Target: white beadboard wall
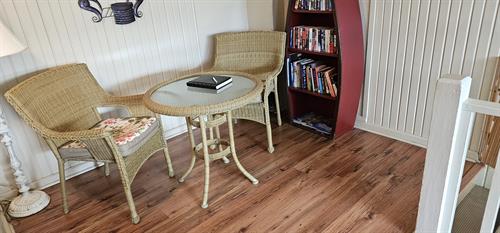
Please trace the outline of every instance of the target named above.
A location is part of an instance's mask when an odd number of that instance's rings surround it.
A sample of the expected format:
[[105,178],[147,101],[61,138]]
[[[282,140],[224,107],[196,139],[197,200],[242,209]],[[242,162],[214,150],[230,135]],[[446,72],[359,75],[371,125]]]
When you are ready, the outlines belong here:
[[[116,26],[110,19],[98,24],[91,23],[91,14],[80,10],[74,0],[0,0],[0,17],[29,48],[23,53],[6,58],[0,58],[0,93],[22,80],[22,75],[48,67],[73,62],[86,62],[98,80],[110,93],[123,95],[142,92],[155,83],[183,74],[200,70],[209,65],[212,47],[210,36],[218,32],[257,29],[269,30],[283,22],[276,13],[287,7],[287,0],[148,0],[143,3],[144,18],[126,26]],[[471,75],[473,79],[472,97],[486,99],[495,69],[496,57],[500,56],[500,0],[359,0],[365,35],[366,59],[366,75],[357,127],[422,146],[427,144],[430,116],[436,83],[441,74],[452,73]],[[15,139],[15,147],[33,187],[42,187],[57,182],[56,162],[46,146],[18,117],[6,103],[4,99],[0,97],[0,105],[4,108]],[[13,181],[3,146],[0,150],[0,196],[13,188]],[[183,120],[169,117],[166,121],[167,131],[170,135],[183,132]],[[476,125],[471,151],[477,151],[482,120],[479,115]],[[92,168],[94,164],[74,164],[67,173],[74,175]],[[104,6],[113,1],[103,0]]]
[[[0,18],[29,49],[19,54],[0,59],[0,88],[1,94],[23,79],[23,75],[49,67],[70,63],[81,62],[87,63],[98,81],[110,94],[125,95],[143,92],[156,83],[184,74],[200,71],[210,63],[212,46],[211,35],[226,31],[241,31],[251,29],[270,30],[273,26],[272,11],[263,15],[262,11],[258,11],[259,7],[272,7],[271,3],[265,0],[146,0],[141,7],[144,17],[131,24],[124,26],[115,25],[111,18],[95,24],[91,20],[92,14],[79,8],[76,0],[0,0]],[[46,145],[17,115],[1,96],[0,105],[4,110],[14,138],[14,146],[26,174],[33,188],[40,188],[58,182],[56,161]],[[7,154],[3,146],[0,146],[0,197],[11,195],[16,191],[9,165]],[[171,136],[183,132],[185,127],[183,119],[177,118],[166,118],[166,133]],[[67,170],[69,176],[78,174],[94,167],[94,163],[74,163]],[[100,0],[104,7],[116,1]]]
[[[425,147],[427,143],[435,88],[439,77],[448,73],[470,75],[473,79],[471,98],[488,99],[489,90],[495,70],[497,58],[500,54],[500,29],[499,0],[360,0],[366,35],[366,66],[363,99],[357,122],[358,127]],[[473,154],[478,150],[483,117],[478,116],[470,150]]]

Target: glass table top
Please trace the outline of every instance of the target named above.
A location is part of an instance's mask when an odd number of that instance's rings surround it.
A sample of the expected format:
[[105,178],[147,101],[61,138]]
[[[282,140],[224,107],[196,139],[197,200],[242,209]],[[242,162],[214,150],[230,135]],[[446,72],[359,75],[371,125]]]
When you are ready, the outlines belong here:
[[256,81],[246,77],[235,75],[224,75],[232,78],[232,85],[220,93],[216,93],[197,88],[188,87],[186,83],[198,77],[200,77],[197,75],[169,83],[157,89],[151,93],[151,100],[159,104],[174,107],[189,107],[207,105],[214,105],[223,103],[246,95],[256,88]]

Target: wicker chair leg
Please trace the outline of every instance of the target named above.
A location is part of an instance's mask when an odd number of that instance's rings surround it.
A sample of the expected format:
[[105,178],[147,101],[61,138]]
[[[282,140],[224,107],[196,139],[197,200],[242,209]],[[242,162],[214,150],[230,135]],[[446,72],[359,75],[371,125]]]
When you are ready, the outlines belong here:
[[277,120],[278,126],[281,126],[282,124],[281,114],[279,100],[278,89],[278,85],[277,78],[275,78],[274,81],[274,96],[276,109],[277,115]]
[[67,197],[65,182],[65,164],[64,166],[65,161],[60,159],[58,159],[58,168],[59,172],[60,186],[63,204],[63,210],[65,214],[69,213],[69,211]]
[[165,142],[165,146],[163,150],[165,159],[166,160],[168,169],[168,173],[169,177],[174,177],[175,175],[175,174],[172,163],[168,150],[168,148]]
[[165,159],[167,163],[169,177],[174,177],[175,175],[175,174],[171,160],[168,150],[168,147],[165,135],[163,129],[164,129],[163,124],[163,122],[161,118],[161,115],[157,114],[156,113],[156,118],[159,119],[161,133],[161,138],[164,148],[163,150]]
[[105,162],[104,165],[104,170],[105,176],[109,176],[110,175],[110,171],[109,162]]
[[272,133],[270,117],[269,110],[269,102],[267,97],[265,97],[264,100],[264,107],[265,117],[266,129],[268,145],[268,151],[269,153],[273,153],[274,152],[274,148],[272,140]]
[[133,202],[133,197],[131,191],[130,185],[123,185],[124,189],[124,190],[131,214],[131,219],[133,224],[138,224],[140,220],[140,216],[137,214],[134,201]]
[[246,170],[240,163],[235,150],[235,145],[233,131],[232,117],[232,113],[230,112],[231,111],[227,112],[227,118],[229,133],[229,138],[230,142],[231,152],[233,159],[237,166],[240,171],[254,184],[258,184],[259,182],[258,180],[249,173]]
[[201,207],[204,208],[208,208],[208,196],[209,186],[210,160],[207,143],[206,127],[204,119],[203,120],[201,116],[199,120],[200,122],[200,127],[202,138],[203,151],[204,157],[205,177],[204,181],[203,199]]
[[191,145],[191,153],[192,157],[190,165],[187,171],[182,176],[178,181],[182,183],[183,182],[184,182],[186,178],[191,172],[194,167],[196,160],[195,148],[196,146],[193,133],[192,126],[190,123],[190,121],[189,117],[186,117],[186,123],[187,127],[188,135]]
[[180,183],[184,182],[187,177],[192,171],[194,167],[196,160],[196,156],[193,154],[192,156],[190,165],[188,169],[180,179],[178,180]]

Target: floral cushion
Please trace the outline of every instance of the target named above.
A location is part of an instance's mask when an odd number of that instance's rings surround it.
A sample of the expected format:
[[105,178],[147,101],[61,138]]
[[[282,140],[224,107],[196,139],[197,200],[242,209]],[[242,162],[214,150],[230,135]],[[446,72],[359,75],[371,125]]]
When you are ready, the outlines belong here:
[[[149,117],[147,116],[145,117],[112,118],[107,119],[100,122],[90,129],[103,129],[107,131],[111,132],[113,139],[120,149],[125,147],[129,147],[128,144],[137,144],[136,142],[132,143],[131,142],[137,139],[140,140],[138,137],[143,138],[150,131],[158,125],[156,117]],[[83,152],[80,150],[84,149],[86,152],[86,145],[80,141],[72,140],[61,146],[59,150],[62,156],[65,156],[62,154],[69,154],[72,152]],[[130,150],[125,150],[121,152],[125,152]]]

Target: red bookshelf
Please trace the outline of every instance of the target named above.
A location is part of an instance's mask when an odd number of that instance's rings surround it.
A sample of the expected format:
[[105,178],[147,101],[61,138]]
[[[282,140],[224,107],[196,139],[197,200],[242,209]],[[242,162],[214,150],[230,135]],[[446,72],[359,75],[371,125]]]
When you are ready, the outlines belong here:
[[[307,10],[295,9],[296,0],[290,0],[288,9],[287,24],[288,39],[287,43],[286,60],[294,53],[301,53],[303,58],[308,58],[318,61],[322,61],[329,66],[334,67],[337,73],[337,85],[338,95],[334,97],[300,88],[292,87],[287,88],[289,115],[292,125],[329,137],[335,138],[353,129],[358,107],[364,75],[364,59],[363,38],[359,2],[350,0],[333,0],[334,9],[329,11]],[[303,26],[333,28],[337,39],[335,53],[327,53],[303,50],[290,47],[290,37],[291,29],[296,26]],[[300,124],[294,123],[294,119],[300,118],[308,113],[312,113],[318,116],[333,129],[330,135],[315,131]],[[285,62],[285,71],[289,68]]]
[[321,94],[314,92],[309,91],[305,89],[290,87],[288,87],[288,90],[291,92],[298,92],[304,94],[315,96],[320,98],[327,99],[332,101],[336,100],[336,98],[329,95]]

